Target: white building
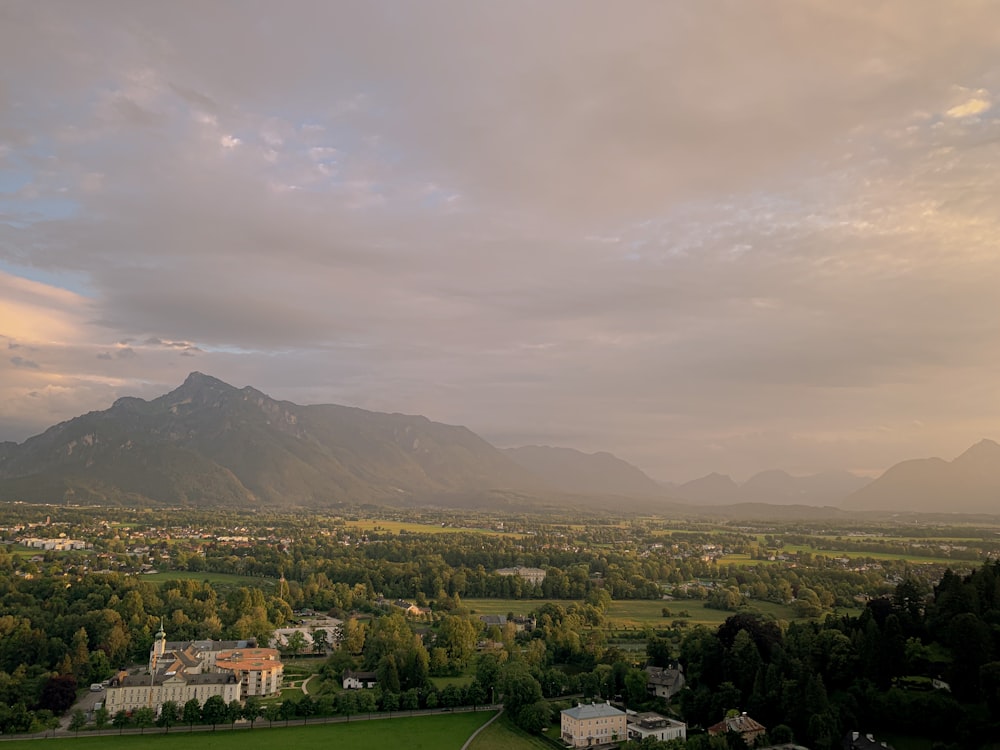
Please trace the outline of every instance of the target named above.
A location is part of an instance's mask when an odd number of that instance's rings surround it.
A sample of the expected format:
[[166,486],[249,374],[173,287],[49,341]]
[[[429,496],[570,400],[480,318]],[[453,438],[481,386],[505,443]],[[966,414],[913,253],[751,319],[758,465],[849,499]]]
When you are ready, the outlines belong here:
[[658,741],[667,741],[675,739],[686,740],[686,724],[682,722],[666,717],[654,712],[637,713],[629,711],[627,718],[627,732],[629,740],[641,740],[651,736]]
[[562,740],[574,748],[606,744],[626,740],[626,714],[608,703],[582,704],[570,709],[566,709],[561,712],[560,733]]
[[152,708],[158,713],[163,703],[173,701],[181,706],[192,698],[197,699],[202,706],[209,697],[219,694],[226,703],[243,700],[250,695],[270,695],[280,691],[283,675],[283,666],[277,651],[270,649],[257,649],[255,641],[194,641],[168,642],[161,624],[150,651],[148,669],[133,673],[121,672],[110,681],[106,693],[105,707],[112,714],[122,710],[128,712],[147,707]]

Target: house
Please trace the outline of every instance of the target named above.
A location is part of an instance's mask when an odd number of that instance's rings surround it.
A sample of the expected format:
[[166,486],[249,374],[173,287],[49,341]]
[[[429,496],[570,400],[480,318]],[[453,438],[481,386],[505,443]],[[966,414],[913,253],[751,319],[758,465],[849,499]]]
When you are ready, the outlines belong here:
[[647,712],[639,713],[628,711],[627,716],[627,735],[629,740],[642,740],[650,736],[657,741],[667,741],[675,739],[686,740],[686,732],[687,728],[685,723],[666,717],[654,712]]
[[843,743],[844,750],[893,750],[893,747],[885,742],[876,740],[872,734],[866,734],[856,731],[851,731],[845,737]]
[[375,672],[370,672],[354,671],[349,669],[345,669],[342,676],[342,685],[343,689],[362,689],[373,688],[377,683],[377,677]]
[[650,694],[669,701],[675,695],[687,684],[682,669],[679,664],[663,668],[652,666],[646,667],[647,677],[647,690]]
[[723,735],[731,731],[739,734],[747,745],[752,746],[757,739],[766,733],[766,727],[749,717],[747,712],[730,716],[728,716],[718,723],[707,728],[707,733],[712,736]]
[[621,741],[626,738],[626,713],[606,703],[584,704],[561,711],[560,730],[562,740],[570,746],[575,748],[602,745]]
[[483,624],[485,628],[496,627],[503,629],[507,622],[507,617],[504,615],[480,615],[479,619]]

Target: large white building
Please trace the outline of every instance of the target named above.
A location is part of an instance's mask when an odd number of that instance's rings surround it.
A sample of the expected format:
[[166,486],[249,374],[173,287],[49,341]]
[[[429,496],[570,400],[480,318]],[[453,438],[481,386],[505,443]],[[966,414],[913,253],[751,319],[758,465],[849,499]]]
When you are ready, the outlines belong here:
[[168,642],[162,626],[155,636],[147,669],[132,673],[122,671],[111,680],[106,692],[105,706],[112,715],[123,710],[130,713],[140,708],[152,708],[158,713],[163,703],[174,700],[180,707],[194,697],[203,705],[210,696],[219,695],[227,703],[244,700],[251,695],[271,695],[280,691],[283,675],[283,666],[278,653],[273,649],[258,649],[254,641],[194,641]]
[[626,740],[626,714],[608,703],[582,704],[562,711],[560,733],[562,740],[572,747],[576,748],[620,742]]

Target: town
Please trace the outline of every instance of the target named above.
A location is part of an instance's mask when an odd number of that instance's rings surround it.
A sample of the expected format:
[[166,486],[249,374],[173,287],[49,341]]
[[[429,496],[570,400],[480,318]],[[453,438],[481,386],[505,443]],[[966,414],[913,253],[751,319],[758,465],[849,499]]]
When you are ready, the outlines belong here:
[[976,733],[975,706],[992,707],[998,699],[987,622],[991,596],[971,607],[960,595],[969,587],[988,592],[997,574],[1000,537],[996,528],[934,523],[759,523],[594,515],[571,525],[545,515],[367,509],[307,516],[182,509],[89,508],[11,503],[0,507],[0,565],[5,583],[0,658],[6,707],[0,709],[3,734],[22,734],[60,727],[74,731],[286,721],[503,705],[508,723],[568,746],[703,747],[788,745],[831,749],[849,735],[857,748],[889,739],[906,743],[908,714],[968,717],[962,731]]

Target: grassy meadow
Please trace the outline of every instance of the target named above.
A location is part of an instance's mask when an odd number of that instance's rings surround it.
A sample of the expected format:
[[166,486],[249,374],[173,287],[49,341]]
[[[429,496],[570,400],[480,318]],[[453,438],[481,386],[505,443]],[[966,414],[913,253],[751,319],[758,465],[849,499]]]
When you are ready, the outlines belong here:
[[[88,736],[86,731],[78,736],[44,740],[46,748],[73,750],[192,750],[270,750],[276,746],[294,747],[298,750],[327,750],[331,747],[349,747],[353,750],[382,750],[387,747],[406,747],[410,750],[459,750],[468,738],[492,716],[492,712],[461,712],[461,713],[325,724],[268,728],[265,722],[258,722],[255,729],[228,730],[188,733],[181,726],[165,734],[160,730],[147,730],[145,734]],[[37,740],[13,740],[3,744],[9,750],[26,750],[39,747]]]

